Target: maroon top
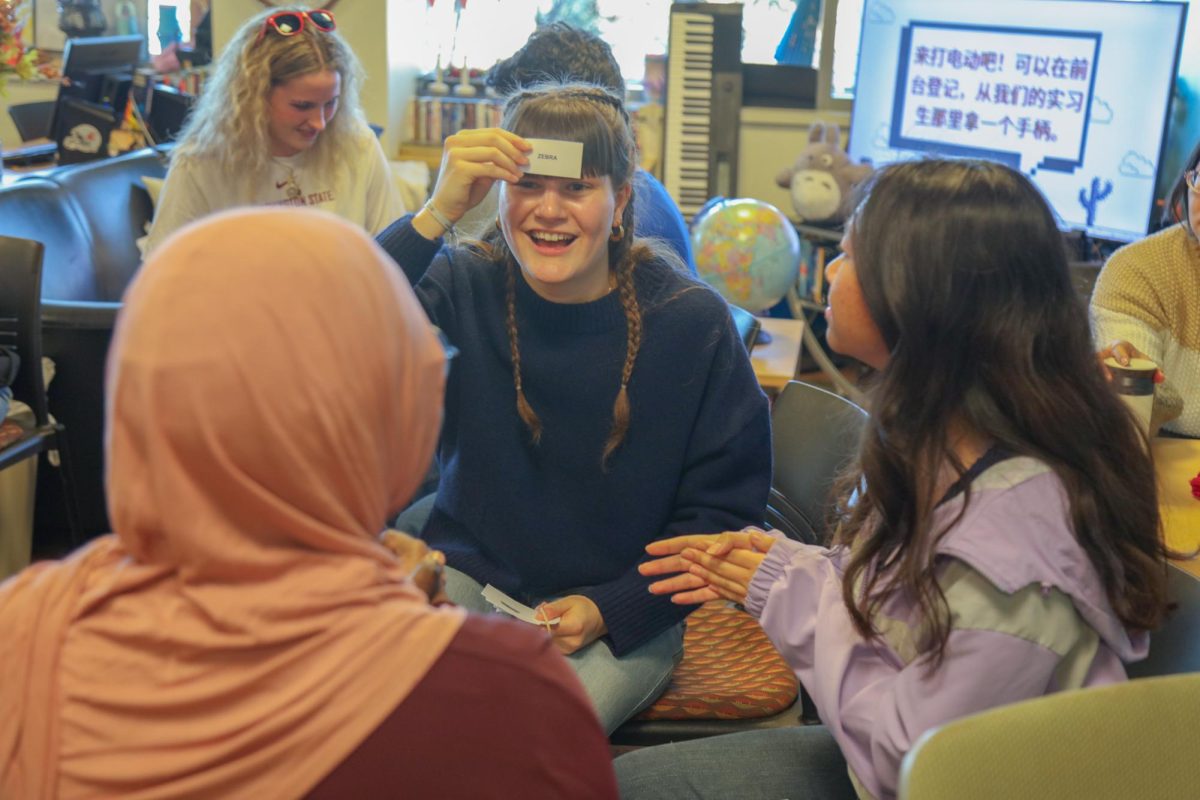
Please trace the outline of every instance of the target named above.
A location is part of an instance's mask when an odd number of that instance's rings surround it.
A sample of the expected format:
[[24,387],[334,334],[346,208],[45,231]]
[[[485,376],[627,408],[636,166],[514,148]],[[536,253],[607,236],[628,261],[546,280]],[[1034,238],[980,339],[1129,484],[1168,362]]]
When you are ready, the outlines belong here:
[[447,649],[413,691],[354,752],[313,789],[309,799],[358,797],[473,798],[496,796],[531,798],[617,798],[608,743],[577,677],[542,630],[498,615],[470,615]]

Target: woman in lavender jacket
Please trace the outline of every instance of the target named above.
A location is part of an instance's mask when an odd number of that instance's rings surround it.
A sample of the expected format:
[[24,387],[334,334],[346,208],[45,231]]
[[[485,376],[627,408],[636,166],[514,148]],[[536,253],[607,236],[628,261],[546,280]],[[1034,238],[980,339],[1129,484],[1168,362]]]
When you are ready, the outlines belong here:
[[1072,289],[1059,232],[1047,203],[1022,174],[987,162],[931,160],[894,165],[880,171],[847,229],[842,256],[829,265],[829,345],[878,369],[857,466],[842,482],[837,529],[830,549],[749,530],[712,536],[683,536],[651,544],[643,574],[663,576],[650,590],[688,604],[721,597],[746,604],[793,668],[817,705],[824,725],[739,734],[635,751],[615,762],[623,797],[895,797],[901,760],[922,733],[949,720],[1022,699],[1125,680],[1124,663],[1142,658],[1165,609],[1165,548],[1161,540],[1152,463],[1128,413],[1108,386],[1091,351],[1084,308]]

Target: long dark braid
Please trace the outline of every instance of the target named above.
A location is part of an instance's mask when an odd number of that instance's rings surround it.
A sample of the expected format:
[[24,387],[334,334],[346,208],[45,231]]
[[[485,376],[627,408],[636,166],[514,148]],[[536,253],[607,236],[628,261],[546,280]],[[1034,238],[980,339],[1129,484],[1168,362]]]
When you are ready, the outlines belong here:
[[506,304],[506,328],[509,340],[513,374],[519,415],[529,430],[532,443],[536,445],[540,442],[542,431],[541,421],[530,405],[523,389],[521,370],[515,307],[515,276],[517,268],[512,257],[505,258],[506,280],[505,300]]
[[[616,273],[616,287],[625,313],[627,330],[625,359],[622,369],[620,386],[613,407],[613,423],[603,451],[602,462],[606,466],[610,457],[624,440],[630,424],[630,406],[628,398],[628,387],[636,359],[640,349],[642,334],[642,317],[634,280],[634,273],[637,263],[633,249],[626,245],[626,256],[620,261]],[[627,234],[617,246],[632,238]]]

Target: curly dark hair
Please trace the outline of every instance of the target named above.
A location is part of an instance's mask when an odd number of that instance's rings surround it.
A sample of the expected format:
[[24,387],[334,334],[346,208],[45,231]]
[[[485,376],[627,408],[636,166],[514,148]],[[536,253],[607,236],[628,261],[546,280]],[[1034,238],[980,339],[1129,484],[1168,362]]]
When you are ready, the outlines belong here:
[[622,99],[625,95],[625,83],[618,64],[609,45],[596,35],[563,22],[553,22],[536,29],[521,48],[509,58],[496,64],[488,73],[486,83],[502,94],[510,94],[520,88],[534,84],[550,81],[591,83],[605,87]]

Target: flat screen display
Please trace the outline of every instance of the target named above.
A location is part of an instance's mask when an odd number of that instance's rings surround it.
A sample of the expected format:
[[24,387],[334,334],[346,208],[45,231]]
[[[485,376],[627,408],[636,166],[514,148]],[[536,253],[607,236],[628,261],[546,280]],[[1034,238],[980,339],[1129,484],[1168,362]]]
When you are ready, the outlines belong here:
[[1110,2],[1103,0],[866,0],[864,7],[856,89],[848,148],[851,159],[868,159],[876,165],[925,156],[974,157],[1003,162],[1031,177],[1057,212],[1062,228],[1113,241],[1131,241],[1147,234],[1155,211],[1155,185],[1162,154],[1186,6],[1169,2]]
[[143,37],[136,35],[68,39],[63,54],[62,81],[51,122],[52,138],[60,139],[64,100],[70,98],[108,106],[115,119],[124,112],[124,104],[143,45]]
[[69,77],[73,77],[97,71],[131,70],[139,62],[144,38],[137,35],[116,36],[68,39],[63,55],[63,74]]

